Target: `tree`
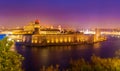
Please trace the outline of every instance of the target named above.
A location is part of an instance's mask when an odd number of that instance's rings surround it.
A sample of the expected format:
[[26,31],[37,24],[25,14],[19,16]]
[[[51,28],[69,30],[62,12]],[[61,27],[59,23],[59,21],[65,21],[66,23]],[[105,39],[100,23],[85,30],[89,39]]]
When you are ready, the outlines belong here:
[[14,44],[13,43],[12,41],[8,41],[8,38],[3,38],[5,39],[0,40],[0,71],[22,71],[22,63],[23,57],[15,51],[10,51],[10,47]]
[[88,62],[83,59],[73,60],[70,61],[70,69],[69,67],[68,71],[120,71],[120,59],[116,57],[110,58],[102,58],[98,56],[93,55],[92,57],[91,55],[91,60],[92,61]]

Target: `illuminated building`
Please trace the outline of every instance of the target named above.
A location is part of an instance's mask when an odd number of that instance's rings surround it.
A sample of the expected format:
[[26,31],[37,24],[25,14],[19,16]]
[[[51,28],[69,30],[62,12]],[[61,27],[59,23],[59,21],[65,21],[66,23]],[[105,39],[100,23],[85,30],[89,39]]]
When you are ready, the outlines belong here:
[[32,34],[60,34],[60,30],[58,29],[53,28],[53,26],[50,28],[41,28],[40,23],[40,21],[39,20],[35,20],[35,22],[31,22],[29,25],[25,26],[24,27],[24,31],[30,32],[30,31],[34,33]]
[[24,35],[23,38],[22,42],[25,43],[30,43],[32,45],[41,45],[39,46],[46,45],[57,45],[70,44],[68,45],[73,44],[84,43],[88,41],[89,39],[89,37],[83,34],[79,33],[73,33],[75,32],[71,33],[61,33],[62,29],[60,25],[59,24],[58,28],[52,28],[54,27],[48,28],[41,28],[39,20],[35,20],[37,21],[33,22],[30,24],[24,27],[24,31],[29,31],[27,32],[32,31],[34,32],[30,35]]
[[39,35],[40,34],[60,34],[60,30],[58,29],[40,29]]
[[34,29],[34,24],[35,23],[31,22],[26,26],[24,26],[24,31],[32,31],[33,33]]
[[58,28],[60,31],[61,33],[62,30],[61,25],[59,25]]
[[29,22],[31,23],[26,26],[24,26],[24,31],[31,32],[38,31],[34,33],[40,33],[38,32],[40,28],[40,24],[39,20],[35,20],[35,22]]
[[59,24],[58,28],[50,27],[52,28],[41,28],[42,26],[40,25],[40,21],[38,20],[34,20],[36,21],[32,22],[29,24],[23,27],[25,28],[21,29],[18,29],[12,30],[12,35],[10,35],[10,37],[15,39],[15,41],[20,43],[21,44],[27,45],[30,46],[41,46],[56,45],[67,45],[65,44],[70,45],[76,44],[87,43],[92,43],[98,41],[99,41],[100,35],[100,31],[98,30],[96,30],[96,34],[94,35],[86,35],[82,33],[75,33],[75,31],[65,31],[68,33],[63,33],[61,32],[62,30],[61,26]]

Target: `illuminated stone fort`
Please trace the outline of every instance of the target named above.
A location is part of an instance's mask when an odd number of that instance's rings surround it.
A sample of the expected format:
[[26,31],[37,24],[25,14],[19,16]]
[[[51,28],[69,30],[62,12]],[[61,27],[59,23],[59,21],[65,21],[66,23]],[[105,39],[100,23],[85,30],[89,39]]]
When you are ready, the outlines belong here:
[[24,43],[27,45],[31,45],[35,46],[39,45],[37,46],[52,45],[61,45],[66,44],[64,45],[69,44],[69,45],[72,44],[77,44],[88,43],[92,43],[100,40],[99,39],[98,36],[101,34],[98,34],[99,33],[98,31],[95,33],[98,33],[94,35],[85,35],[82,33],[76,33],[75,31],[71,33],[70,32],[66,32],[62,29],[60,25],[59,24],[58,28],[52,28],[54,27],[50,28],[42,28],[41,24],[40,26],[40,21],[38,20],[34,21],[36,22],[31,22],[29,25],[25,26],[24,27],[24,31],[28,33],[29,34],[24,34],[26,35],[22,36],[22,39],[18,41]]
[[98,30],[96,30],[96,34],[94,35],[86,35],[82,33],[74,31],[70,31],[66,30],[68,31],[63,30],[61,26],[60,25],[56,28],[53,27],[47,28],[40,25],[40,21],[38,20],[33,21],[35,22],[31,22],[27,25],[23,27],[23,29],[12,30],[12,37],[14,34],[14,38],[16,39],[15,41],[21,44],[27,45],[30,46],[37,46],[52,45],[64,45],[68,44],[68,45],[72,44],[76,44],[89,43],[97,42],[103,40],[103,38],[101,38],[100,33],[100,31]]
[[[54,27],[50,28],[42,28],[41,24],[40,26],[40,21],[38,20],[34,21],[36,22],[31,22],[29,25],[25,26],[24,27],[24,31],[29,33],[27,35],[26,33],[23,37],[22,35],[22,40],[21,40],[18,42],[31,43],[28,45],[32,44],[30,45],[51,45],[62,44],[66,44],[64,43],[68,44],[75,43],[73,42],[80,43],[87,42],[89,40],[88,36],[86,36],[80,33],[71,33],[73,34],[66,32],[64,32],[59,24],[58,28],[52,28]],[[30,33],[32,34],[29,34]]]

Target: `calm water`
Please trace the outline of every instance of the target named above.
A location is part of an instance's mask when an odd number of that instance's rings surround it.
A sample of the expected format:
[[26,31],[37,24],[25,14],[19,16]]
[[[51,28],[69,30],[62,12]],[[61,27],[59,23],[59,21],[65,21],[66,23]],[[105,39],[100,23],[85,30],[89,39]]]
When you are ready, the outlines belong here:
[[60,66],[60,68],[65,68],[70,65],[69,64],[70,59],[78,59],[82,57],[86,59],[85,60],[89,61],[91,56],[93,55],[91,54],[94,54],[98,56],[108,58],[108,57],[112,57],[116,56],[114,54],[116,50],[120,49],[120,38],[114,38],[108,37],[110,38],[106,41],[94,44],[95,45],[85,45],[69,46],[60,46],[44,47],[30,47],[20,46],[16,46],[16,50],[25,57],[25,60],[23,62],[23,67],[24,67],[26,71],[39,71],[39,69],[43,66],[47,66],[59,64]]

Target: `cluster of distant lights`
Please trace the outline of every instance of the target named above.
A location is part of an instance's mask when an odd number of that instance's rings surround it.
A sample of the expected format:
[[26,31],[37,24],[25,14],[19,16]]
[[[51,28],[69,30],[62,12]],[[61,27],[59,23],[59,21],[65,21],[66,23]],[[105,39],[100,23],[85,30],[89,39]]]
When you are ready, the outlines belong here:
[[95,31],[93,31],[86,29],[88,30],[83,30],[79,31],[84,33],[82,34],[95,34]]
[[120,38],[120,36],[118,34],[117,36],[113,35],[110,37],[113,37]]

